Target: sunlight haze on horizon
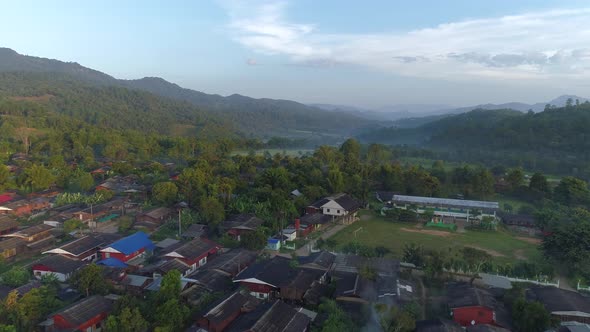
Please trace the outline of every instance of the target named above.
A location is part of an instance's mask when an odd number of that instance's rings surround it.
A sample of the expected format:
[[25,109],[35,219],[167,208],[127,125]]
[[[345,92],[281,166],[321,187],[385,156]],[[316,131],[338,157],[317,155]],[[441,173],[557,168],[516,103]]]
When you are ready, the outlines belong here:
[[22,54],[74,62],[123,79],[157,76],[190,89],[224,95],[236,93],[253,97],[288,99],[306,103],[327,103],[373,108],[394,104],[439,104],[463,106],[485,103],[522,102],[530,103],[547,101],[562,94],[575,94],[589,98],[590,78],[590,4],[584,1],[449,1],[371,1],[369,5],[360,2],[328,0],[254,1],[221,0],[217,1],[115,1],[91,2],[59,1],[49,2],[27,1],[3,2],[0,9],[0,47],[10,48]]

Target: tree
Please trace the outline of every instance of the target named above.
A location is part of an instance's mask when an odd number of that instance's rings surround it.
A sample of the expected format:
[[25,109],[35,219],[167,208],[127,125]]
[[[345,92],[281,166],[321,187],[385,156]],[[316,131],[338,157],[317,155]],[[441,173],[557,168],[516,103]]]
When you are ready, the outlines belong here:
[[201,202],[200,207],[200,211],[201,215],[208,225],[211,230],[216,230],[218,226],[225,218],[225,213],[223,204],[217,199],[213,197],[208,197]]
[[411,263],[418,267],[422,267],[424,264],[424,260],[425,260],[423,247],[415,244],[416,243],[405,243],[403,250],[403,262]]
[[569,265],[574,269],[578,269],[588,265],[590,262],[590,221],[583,220],[579,222],[569,222],[561,223],[552,230],[552,234],[544,237],[541,246],[545,256],[563,264]]
[[85,172],[80,169],[76,169],[73,173],[68,176],[66,185],[69,191],[72,192],[88,191],[90,189],[94,186],[94,180],[91,174],[87,172]]
[[119,315],[110,315],[106,322],[106,332],[143,332],[148,330],[149,324],[144,318],[138,308],[134,308],[124,307]]
[[29,271],[25,268],[20,266],[14,266],[9,270],[1,275],[2,284],[4,284],[13,287],[18,287],[27,283],[30,279],[30,275]]
[[509,171],[506,177],[506,181],[510,184],[512,190],[515,190],[524,184],[524,171],[520,168],[514,168]]
[[523,298],[519,298],[512,306],[512,314],[514,326],[518,332],[542,332],[547,330],[553,325],[552,319],[550,314],[540,302],[528,302]]
[[107,282],[104,278],[102,268],[93,263],[86,266],[80,270],[74,275],[73,280],[73,284],[79,291],[87,296],[98,294],[105,294],[109,291],[109,286]]
[[83,225],[82,221],[80,219],[76,218],[71,218],[73,219],[66,220],[63,225],[64,232],[69,233],[73,231],[82,227]]
[[564,177],[557,186],[554,191],[554,199],[559,202],[566,205],[571,206],[582,205],[587,204],[590,200],[590,191],[588,187],[588,183],[583,180],[577,178],[571,177]]
[[175,202],[178,194],[178,187],[174,183],[170,182],[159,182],[154,185],[152,191],[152,196],[155,201],[162,204],[169,205]]
[[336,167],[338,166],[333,165],[328,172],[328,181],[330,188],[331,192],[336,193],[341,192],[344,188],[344,180],[343,173]]
[[351,317],[344,312],[338,305],[336,301],[324,298],[318,308],[318,311],[323,314],[328,318],[322,324],[321,332],[343,332],[352,331],[355,324]]
[[24,169],[25,180],[25,184],[31,189],[29,190],[35,191],[47,189],[55,182],[56,178],[51,172],[50,170],[43,166],[38,164],[34,164],[28,168]]
[[548,196],[550,193],[550,189],[549,184],[546,177],[542,174],[537,172],[533,174],[530,180],[529,185],[529,189],[534,192],[539,193],[544,197]]
[[350,138],[349,138],[341,145],[340,150],[344,157],[347,162],[356,161],[358,161],[360,157],[361,146],[359,142],[354,139]]
[[183,325],[189,314],[189,309],[185,305],[181,304],[177,298],[173,298],[168,300],[164,303],[158,307],[155,317],[157,323],[159,327],[162,327],[171,331],[178,331],[182,330]]
[[375,304],[375,310],[378,315],[379,323],[383,331],[388,332],[409,332],[414,331],[416,323],[415,319],[410,312],[401,309],[395,306],[391,307],[385,304]]
[[167,301],[172,299],[176,299],[180,296],[181,290],[181,273],[177,270],[172,270],[165,274],[162,280],[160,288],[157,294],[157,297],[160,303],[163,303]]
[[9,169],[4,165],[0,164],[0,191],[2,191],[8,188],[9,187],[10,175],[11,177]]
[[251,232],[244,233],[246,234],[241,235],[241,243],[244,248],[255,251],[264,249],[266,245],[267,240],[267,236],[262,228]]
[[474,273],[480,272],[483,265],[490,262],[492,258],[492,256],[486,252],[482,250],[470,247],[462,247],[461,252],[463,258],[471,272],[476,272]]

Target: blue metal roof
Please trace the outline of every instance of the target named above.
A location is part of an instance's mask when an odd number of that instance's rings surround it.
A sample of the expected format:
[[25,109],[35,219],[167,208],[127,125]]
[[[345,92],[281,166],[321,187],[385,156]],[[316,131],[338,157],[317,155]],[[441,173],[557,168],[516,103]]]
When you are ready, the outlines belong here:
[[123,262],[118,259],[112,257],[101,260],[96,263],[98,265],[102,265],[112,267],[116,267],[123,268],[127,267],[127,264]]
[[126,255],[131,254],[139,250],[144,248],[147,250],[153,250],[154,245],[147,235],[141,231],[121,239],[115,242],[108,246]]

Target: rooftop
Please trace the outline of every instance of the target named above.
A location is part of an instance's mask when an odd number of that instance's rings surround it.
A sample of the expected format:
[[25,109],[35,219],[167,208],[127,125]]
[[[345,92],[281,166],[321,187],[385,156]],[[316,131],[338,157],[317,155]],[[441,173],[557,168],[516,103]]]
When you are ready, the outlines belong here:
[[311,214],[307,214],[301,217],[300,216],[300,221],[302,224],[313,225],[321,224],[325,224],[331,221],[332,220],[332,216],[319,213],[313,213]]
[[172,210],[168,208],[164,207],[161,207],[154,209],[143,214],[152,218],[159,219],[166,217],[172,213]]
[[255,308],[260,302],[255,298],[247,294],[236,292],[226,298],[219,301],[212,306],[204,316],[210,322],[216,325],[227,320],[237,312],[241,312],[244,307],[244,311],[249,311]]
[[244,249],[239,248],[237,249],[233,249],[216,257],[207,264],[207,269],[216,269],[222,271],[231,275],[235,275],[244,269],[249,265],[256,259],[257,255],[255,252]]
[[187,259],[195,259],[200,257],[208,253],[212,250],[219,247],[219,245],[209,240],[205,239],[198,238],[190,241],[184,244],[177,248],[173,251],[166,254],[165,257],[177,257]]
[[344,193],[342,193],[329,197],[326,198],[333,201],[334,201],[347,211],[354,211],[358,209],[359,209],[360,205],[358,202],[349,195]]
[[61,311],[56,313],[55,316],[59,315],[72,325],[76,327],[83,324],[98,315],[110,312],[112,308],[112,302],[109,300],[101,296],[96,295],[94,296],[88,297],[72,304]]
[[0,232],[1,232],[16,228],[19,226],[19,223],[14,219],[10,216],[6,215],[7,216],[0,216]]
[[251,265],[245,270],[240,273],[235,277],[234,281],[239,281],[253,278],[276,287],[280,287],[282,285],[287,285],[297,276],[298,271],[290,266],[290,259],[280,256],[276,256],[270,259],[258,262]]
[[16,238],[10,238],[2,240],[0,240],[0,253],[4,252],[3,251],[12,249],[20,246],[24,246],[25,245],[25,241],[19,238],[14,237]]
[[66,274],[72,273],[88,263],[60,255],[52,255],[45,257],[33,264],[33,267],[37,265],[42,265],[50,269],[51,271]]
[[418,204],[424,204],[448,207],[467,208],[476,208],[490,210],[499,210],[499,202],[483,201],[466,200],[454,199],[442,198],[424,197],[416,196],[398,195],[394,195],[393,202],[403,203]]
[[262,219],[258,218],[255,214],[251,213],[241,214],[231,216],[227,220],[223,222],[223,226],[227,229],[232,229],[230,228],[239,229],[254,230],[261,226],[264,222]]
[[78,256],[89,251],[97,248],[105,242],[104,240],[90,236],[86,236],[67,243],[57,248],[45,252],[43,253],[66,254],[70,254],[76,256]]
[[206,270],[199,269],[188,277],[195,280],[196,284],[210,292],[221,292],[226,291],[234,287],[230,275],[226,273],[216,270],[204,269]]
[[535,286],[528,289],[526,294],[528,300],[538,301],[544,304],[545,308],[550,312],[567,311],[575,311],[590,314],[590,298],[574,291],[570,291],[552,287],[545,287]]
[[128,255],[137,251],[144,248],[149,249],[153,249],[154,245],[149,238],[148,235],[142,232],[138,232],[114,242],[101,251],[108,249],[112,249],[123,254]]
[[327,270],[330,269],[335,261],[336,257],[335,255],[327,251],[319,251],[321,252],[313,253],[308,256],[303,256],[297,257],[301,268],[311,268]]
[[279,300],[277,300],[272,306],[254,325],[250,330],[254,332],[303,332],[307,330],[310,323],[311,319],[304,314],[299,312],[289,305]]
[[27,238],[53,229],[54,227],[44,224],[40,224],[38,225],[32,226],[14,233],[2,235],[5,237],[16,237]]

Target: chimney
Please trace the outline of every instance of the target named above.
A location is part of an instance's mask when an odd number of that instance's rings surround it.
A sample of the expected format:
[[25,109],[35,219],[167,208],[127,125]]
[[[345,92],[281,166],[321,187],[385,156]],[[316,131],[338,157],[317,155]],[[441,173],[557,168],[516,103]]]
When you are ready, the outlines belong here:
[[295,220],[295,227],[296,231],[299,231],[300,229],[300,219],[298,218],[296,219]]

